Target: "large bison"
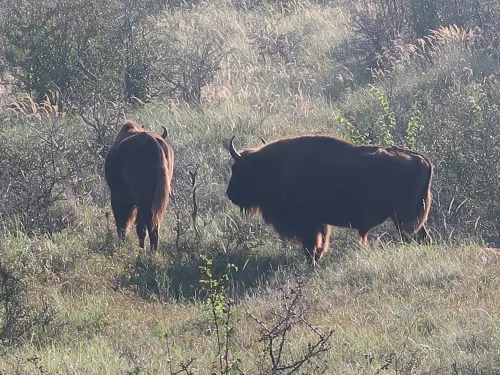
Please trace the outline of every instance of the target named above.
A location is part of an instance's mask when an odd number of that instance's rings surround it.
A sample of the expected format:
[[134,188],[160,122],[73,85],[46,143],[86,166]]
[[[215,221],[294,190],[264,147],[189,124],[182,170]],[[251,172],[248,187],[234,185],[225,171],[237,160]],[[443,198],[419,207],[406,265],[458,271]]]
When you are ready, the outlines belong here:
[[149,237],[151,250],[156,250],[158,245],[158,234],[159,226],[167,207],[170,196],[173,171],[174,154],[171,146],[166,143],[164,139],[167,135],[166,128],[161,136],[151,131],[145,130],[135,122],[127,120],[123,124],[106,156],[105,163],[105,175],[110,191],[112,208],[119,238],[123,240],[131,222],[135,220],[137,234],[139,238],[139,246],[143,249],[147,230]]
[[358,229],[361,243],[366,243],[369,230],[391,218],[405,240],[415,239],[420,242],[430,243],[431,239],[425,225],[428,217],[431,201],[430,187],[433,168],[431,163],[425,155],[397,147],[379,147],[368,145],[358,145],[330,136],[304,136],[277,140],[263,145],[237,152],[233,146],[234,135],[227,146],[234,161],[231,178],[226,193],[229,199],[243,211],[250,213],[261,212],[263,219],[272,225],[281,236],[297,240],[301,242],[310,261],[314,263],[322,258],[328,250],[331,229],[330,225]]

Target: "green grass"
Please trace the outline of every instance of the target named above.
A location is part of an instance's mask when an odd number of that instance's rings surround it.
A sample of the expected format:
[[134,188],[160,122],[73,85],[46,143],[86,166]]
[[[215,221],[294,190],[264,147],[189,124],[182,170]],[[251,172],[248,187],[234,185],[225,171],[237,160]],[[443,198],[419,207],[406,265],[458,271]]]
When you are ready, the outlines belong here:
[[[231,356],[241,360],[240,365],[247,373],[257,373],[262,360],[259,327],[250,314],[271,325],[280,309],[282,291],[289,293],[299,279],[304,282],[302,303],[307,309],[308,321],[322,330],[335,329],[325,358],[329,372],[342,374],[412,372],[453,374],[454,364],[463,373],[496,372],[500,334],[497,310],[500,288],[497,272],[500,260],[496,254],[478,245],[429,247],[390,245],[361,248],[351,245],[346,249],[335,248],[317,271],[305,266],[297,247],[282,246],[267,257],[260,251],[248,260],[237,255],[220,255],[215,261],[221,264],[229,260],[240,268],[229,277],[236,287],[228,290],[235,300],[232,324],[236,332],[231,345]],[[203,306],[200,285],[192,286],[199,292],[174,298],[174,293],[140,298],[135,287],[122,282],[130,276],[133,263],[149,257],[140,254],[132,244],[117,248],[113,256],[79,250],[70,236],[60,236],[55,244],[47,239],[37,239],[38,248],[45,250],[33,253],[33,241],[26,239],[9,246],[6,255],[17,253],[12,265],[23,264],[20,271],[30,276],[33,293],[44,296],[55,310],[55,319],[42,331],[36,331],[19,347],[4,347],[0,367],[9,373],[35,373],[34,364],[25,361],[35,355],[40,358],[39,363],[49,373],[93,374],[126,371],[141,373],[169,373],[171,367],[195,358],[191,368],[194,373],[207,374],[214,358],[215,342],[213,321]],[[173,274],[181,273],[194,284],[202,277],[194,272],[199,261],[186,262],[181,270],[166,257],[156,257],[155,266]],[[314,337],[305,325],[293,326],[288,344],[291,353],[300,353]],[[60,252],[73,252],[72,262],[61,262]],[[43,270],[25,266],[29,254],[32,263],[45,264]],[[180,288],[181,279],[173,277],[170,281],[172,290]],[[158,332],[166,332],[167,340],[158,337]]]

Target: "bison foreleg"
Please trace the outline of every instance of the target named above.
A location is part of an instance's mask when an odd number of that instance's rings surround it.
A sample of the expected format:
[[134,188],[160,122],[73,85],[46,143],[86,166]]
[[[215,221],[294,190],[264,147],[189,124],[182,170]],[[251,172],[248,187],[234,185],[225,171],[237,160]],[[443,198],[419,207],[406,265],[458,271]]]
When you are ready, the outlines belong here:
[[358,231],[359,235],[358,242],[360,246],[365,246],[368,242],[368,230],[360,230]]
[[424,224],[416,234],[416,238],[417,242],[427,245],[431,245],[432,243],[432,239],[430,235],[428,230]]
[[315,257],[315,261],[319,261],[325,256],[328,251],[330,242],[331,229],[331,225],[322,225],[319,230],[317,234],[316,248]]
[[303,247],[307,257],[308,261],[314,265],[322,259],[328,251],[330,239],[331,231],[331,227],[328,225],[324,225],[322,224],[310,229],[304,231],[301,238]]

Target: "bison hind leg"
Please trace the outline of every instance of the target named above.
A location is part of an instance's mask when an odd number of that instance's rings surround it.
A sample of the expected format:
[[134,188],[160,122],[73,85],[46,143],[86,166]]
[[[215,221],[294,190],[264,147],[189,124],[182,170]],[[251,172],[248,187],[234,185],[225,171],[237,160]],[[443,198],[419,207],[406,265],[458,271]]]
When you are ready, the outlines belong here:
[[[146,234],[146,229],[149,236],[149,239],[151,251],[155,251],[157,250],[159,234],[158,236],[158,225],[154,225],[153,215],[154,215],[152,207],[153,205],[153,198],[154,194],[150,192],[152,194],[144,194],[138,198],[138,215],[141,219],[141,234],[139,234],[139,227],[138,230],[138,234],[141,242],[141,237],[143,244]],[[140,246],[144,249],[144,244]]]
[[418,243],[430,245],[432,242],[428,229],[423,225],[415,234],[415,228],[418,222],[418,218],[414,217],[406,217],[407,221],[402,220],[403,215],[397,216],[395,213],[391,218],[391,219],[399,232],[403,241],[407,243],[414,241],[418,242]]
[[154,228],[148,228],[150,241],[150,246],[152,251],[156,251],[158,246],[159,232],[158,227]]
[[139,248],[140,246],[143,250],[145,246],[145,239],[147,231],[146,229],[146,225],[141,215],[137,215],[136,224],[136,232],[139,239]]
[[140,245],[144,249],[144,242],[146,235],[146,229],[149,236],[150,247],[151,251],[156,251],[158,246],[158,241],[159,235],[158,226],[153,225],[152,215],[150,210],[142,209],[144,210],[140,210],[141,226],[137,228],[137,233],[139,237]]
[[115,196],[111,200],[111,204],[117,230],[118,238],[122,241],[124,240],[130,224],[135,218],[136,213],[136,208],[133,200],[120,198]]

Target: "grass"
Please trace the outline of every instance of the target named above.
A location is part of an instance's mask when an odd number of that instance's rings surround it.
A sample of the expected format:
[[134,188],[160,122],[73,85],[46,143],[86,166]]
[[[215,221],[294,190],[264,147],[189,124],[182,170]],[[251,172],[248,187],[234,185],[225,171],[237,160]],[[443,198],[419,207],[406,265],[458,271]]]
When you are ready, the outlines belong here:
[[[231,357],[239,360],[245,373],[257,373],[262,363],[259,325],[251,318],[250,314],[269,324],[276,320],[276,312],[280,311],[283,293],[290,293],[300,278],[304,283],[303,304],[310,322],[322,330],[335,329],[325,358],[329,373],[355,374],[362,373],[432,373],[454,374],[453,365],[463,373],[494,373],[497,364],[499,335],[497,308],[500,283],[496,274],[500,260],[496,254],[478,245],[421,247],[414,245],[390,245],[361,248],[351,245],[346,249],[335,249],[318,270],[311,270],[295,257],[296,247],[271,254],[268,260],[261,254],[244,265],[244,259],[231,258],[240,269],[230,277],[246,288],[230,288],[236,303],[233,311],[235,335],[231,347]],[[17,242],[17,264],[28,254],[44,265],[44,271],[22,270],[35,278],[32,285],[43,285],[35,291],[48,299],[55,310],[55,320],[42,332],[37,332],[17,348],[5,348],[0,360],[0,367],[7,373],[34,373],[34,365],[26,359],[39,356],[39,366],[49,373],[93,374],[104,373],[168,373],[179,364],[195,358],[191,368],[194,373],[208,373],[215,359],[213,322],[203,304],[202,296],[193,295],[182,298],[139,298],[134,288],[125,286],[121,281],[130,274],[132,263],[142,257],[131,243],[119,248],[113,256],[79,251],[70,237],[61,236],[54,243],[45,238],[37,241],[46,252],[31,253],[31,240]],[[313,338],[307,326],[298,324],[290,333],[289,349],[291,354],[301,352]],[[75,250],[73,262],[60,262],[58,252]],[[177,266],[168,262],[168,258],[157,258],[170,273]],[[184,276],[195,283],[194,272]],[[194,269],[198,263],[186,265]],[[171,284],[173,291],[180,286]]]

